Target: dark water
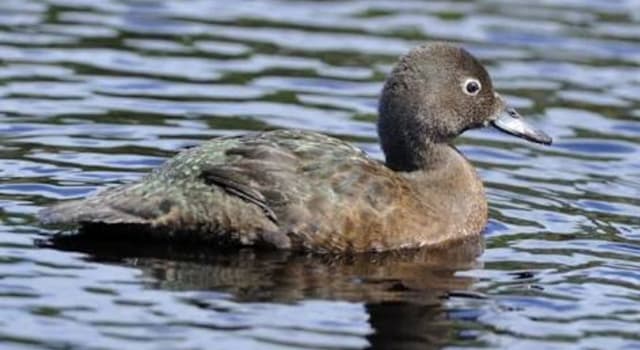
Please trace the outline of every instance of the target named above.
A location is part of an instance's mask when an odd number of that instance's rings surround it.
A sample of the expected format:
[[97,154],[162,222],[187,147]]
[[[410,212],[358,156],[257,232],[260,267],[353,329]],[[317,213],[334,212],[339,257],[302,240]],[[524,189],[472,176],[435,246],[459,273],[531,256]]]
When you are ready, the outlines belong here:
[[[0,348],[5,349],[360,349],[423,349],[453,347],[560,349],[573,348],[640,349],[640,1],[496,1],[239,1],[185,0],[179,1],[1,0],[0,15]],[[245,250],[229,252],[136,244],[88,244],[79,241],[57,246],[41,246],[53,232],[38,227],[33,214],[45,204],[86,195],[99,188],[134,180],[182,148],[216,136],[277,127],[300,127],[329,133],[352,141],[379,158],[374,125],[377,92],[396,57],[421,42],[434,39],[458,41],[486,62],[499,90],[523,113],[557,140],[552,148],[539,147],[489,130],[470,131],[457,143],[478,168],[486,184],[492,214],[480,258],[481,241],[449,251],[346,257],[331,257]]]

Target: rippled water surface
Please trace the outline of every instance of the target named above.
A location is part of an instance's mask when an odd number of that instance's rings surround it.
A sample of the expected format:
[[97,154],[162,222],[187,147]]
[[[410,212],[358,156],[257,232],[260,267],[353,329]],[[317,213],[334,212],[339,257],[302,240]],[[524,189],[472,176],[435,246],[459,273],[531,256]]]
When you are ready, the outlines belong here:
[[[331,348],[424,349],[445,347],[528,348],[640,348],[640,1],[589,1],[387,1],[43,0],[1,0],[0,15],[0,349],[250,349]],[[135,244],[71,242],[52,246],[46,241],[54,232],[39,227],[33,215],[44,205],[86,195],[97,189],[134,180],[179,150],[217,136],[280,127],[313,129],[351,140],[377,158],[382,156],[375,136],[376,100],[383,80],[397,56],[421,42],[436,39],[460,42],[486,63],[499,90],[530,120],[556,138],[553,147],[541,147],[487,129],[468,132],[458,142],[459,148],[475,163],[486,183],[491,217],[480,258],[481,241],[448,251],[345,257],[333,257],[244,250],[234,252]]]

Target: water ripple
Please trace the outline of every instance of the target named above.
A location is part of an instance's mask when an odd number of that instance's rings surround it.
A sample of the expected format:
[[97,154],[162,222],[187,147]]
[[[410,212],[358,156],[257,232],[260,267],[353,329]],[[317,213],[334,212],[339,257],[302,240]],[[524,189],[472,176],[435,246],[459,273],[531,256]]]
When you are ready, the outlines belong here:
[[[249,0],[238,3],[206,0],[164,1],[5,0],[0,3],[0,297],[0,348],[205,348],[234,349],[475,347],[498,348],[639,348],[640,288],[640,114],[639,44],[640,14],[637,1],[574,0],[552,1],[363,1]],[[383,158],[376,141],[375,115],[381,83],[398,55],[425,40],[459,41],[486,63],[498,90],[533,124],[551,133],[555,142],[551,148],[528,144],[492,130],[471,130],[457,143],[485,180],[491,219],[485,235],[485,253],[477,259],[481,241],[441,253],[335,258],[249,251],[215,252],[205,249],[87,242],[51,247],[46,238],[54,232],[38,227],[34,215],[44,204],[83,196],[107,186],[135,180],[178,151],[212,137],[282,127],[302,128],[329,133],[352,141],[376,158]]]

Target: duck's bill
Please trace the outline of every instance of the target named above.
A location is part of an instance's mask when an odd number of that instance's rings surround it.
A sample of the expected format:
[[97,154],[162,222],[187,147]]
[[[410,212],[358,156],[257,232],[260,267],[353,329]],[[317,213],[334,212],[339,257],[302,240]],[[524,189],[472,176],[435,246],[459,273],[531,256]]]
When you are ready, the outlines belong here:
[[552,138],[542,131],[534,128],[526,123],[518,112],[512,108],[505,108],[503,112],[494,120],[490,123],[496,128],[506,133],[537,143],[548,145],[552,144]]

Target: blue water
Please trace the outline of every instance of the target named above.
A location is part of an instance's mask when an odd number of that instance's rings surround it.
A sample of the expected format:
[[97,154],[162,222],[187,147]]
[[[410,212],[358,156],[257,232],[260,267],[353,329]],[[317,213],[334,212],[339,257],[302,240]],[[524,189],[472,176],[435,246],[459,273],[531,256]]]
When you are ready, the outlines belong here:
[[[429,349],[433,348],[640,349],[640,2],[634,1],[575,0],[531,2],[522,0],[460,1],[385,1],[201,0],[161,1],[3,0],[0,4],[0,349]],[[428,39],[459,42],[486,63],[498,90],[533,123],[555,138],[553,147],[537,146],[487,129],[467,132],[457,143],[478,169],[486,184],[491,219],[483,239],[448,251],[338,257],[247,250],[226,251],[141,244],[76,242],[51,246],[48,238],[56,232],[40,228],[34,215],[42,206],[62,200],[82,197],[98,189],[135,180],[179,150],[217,136],[278,127],[311,129],[351,140],[372,155],[381,158],[375,132],[377,94],[396,57]]]

